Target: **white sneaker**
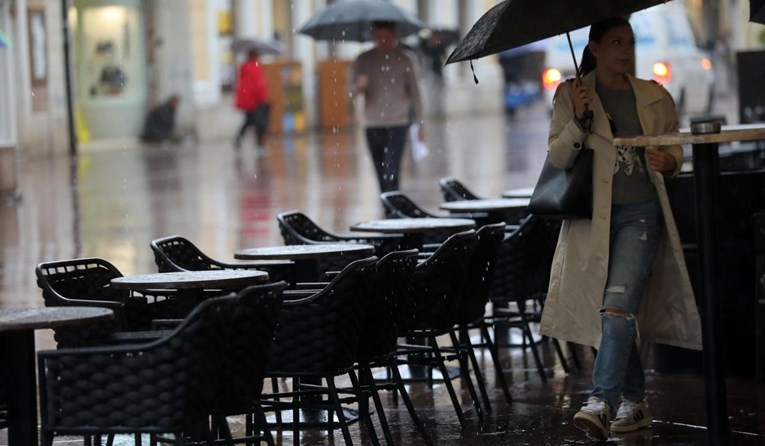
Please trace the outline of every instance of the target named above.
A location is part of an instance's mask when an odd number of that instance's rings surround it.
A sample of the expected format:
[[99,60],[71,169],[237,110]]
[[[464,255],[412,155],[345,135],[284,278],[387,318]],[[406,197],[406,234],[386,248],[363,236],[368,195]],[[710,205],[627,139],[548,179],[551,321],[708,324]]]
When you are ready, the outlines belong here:
[[617,433],[622,433],[631,432],[647,426],[651,425],[653,421],[652,411],[645,400],[637,403],[627,400],[623,400],[618,410],[615,418],[611,425],[611,431]]
[[578,412],[574,415],[573,420],[574,426],[585,432],[590,437],[600,441],[606,441],[609,437],[609,427],[613,414],[611,407],[603,400],[599,398],[591,396]]

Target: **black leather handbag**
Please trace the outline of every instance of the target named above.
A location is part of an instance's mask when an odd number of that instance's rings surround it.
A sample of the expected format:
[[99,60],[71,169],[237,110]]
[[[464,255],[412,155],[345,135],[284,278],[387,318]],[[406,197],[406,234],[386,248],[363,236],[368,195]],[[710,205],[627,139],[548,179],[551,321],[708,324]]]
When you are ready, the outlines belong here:
[[572,166],[567,171],[556,167],[549,161],[549,153],[545,161],[542,170],[529,202],[528,211],[541,218],[559,220],[566,219],[583,218],[592,219],[592,177],[593,149],[586,149],[581,150]]

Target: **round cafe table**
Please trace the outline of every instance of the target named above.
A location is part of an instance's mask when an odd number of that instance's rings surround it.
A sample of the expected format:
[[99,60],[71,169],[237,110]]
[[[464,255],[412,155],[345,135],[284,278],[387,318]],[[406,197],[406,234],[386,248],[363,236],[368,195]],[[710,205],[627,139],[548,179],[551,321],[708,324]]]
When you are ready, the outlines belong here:
[[4,375],[8,401],[8,445],[13,446],[38,446],[36,381],[35,368],[35,346],[34,331],[38,329],[47,329],[65,326],[77,326],[110,319],[115,317],[111,309],[94,307],[47,307],[43,308],[8,308],[0,309],[0,366]]
[[658,146],[692,144],[695,199],[696,212],[695,217],[698,235],[700,274],[702,287],[701,306],[703,349],[708,437],[711,444],[729,444],[729,429],[727,417],[727,400],[721,351],[723,346],[719,319],[720,315],[719,299],[723,297],[718,285],[717,253],[718,237],[717,186],[719,170],[719,143],[739,141],[750,141],[765,140],[765,125],[744,125],[742,126],[723,126],[719,133],[696,134],[685,131],[669,134],[620,137],[614,139],[614,146]]
[[319,270],[319,260],[323,258],[353,255],[375,255],[374,246],[360,243],[318,243],[314,244],[292,245],[253,248],[240,250],[234,253],[234,258],[242,260],[264,260],[285,259],[295,261],[295,274],[297,282],[316,282],[321,280],[321,276],[324,272]]
[[475,227],[475,221],[471,219],[457,218],[394,218],[392,219],[386,219],[365,221],[354,224],[349,228],[353,231],[403,234],[402,245],[402,249],[422,249],[424,235],[430,233],[455,233],[466,230],[471,229]]

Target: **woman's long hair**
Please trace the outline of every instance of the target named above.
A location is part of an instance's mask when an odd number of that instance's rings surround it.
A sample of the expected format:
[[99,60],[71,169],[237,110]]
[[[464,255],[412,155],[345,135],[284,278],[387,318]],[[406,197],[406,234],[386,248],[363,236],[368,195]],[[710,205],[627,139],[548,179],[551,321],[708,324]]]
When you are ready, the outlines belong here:
[[583,51],[579,72],[579,76],[584,76],[592,71],[596,68],[596,59],[589,48],[589,42],[599,42],[606,32],[613,28],[624,25],[630,25],[628,18],[621,16],[617,16],[607,19],[606,19],[591,25],[589,33],[589,41]]

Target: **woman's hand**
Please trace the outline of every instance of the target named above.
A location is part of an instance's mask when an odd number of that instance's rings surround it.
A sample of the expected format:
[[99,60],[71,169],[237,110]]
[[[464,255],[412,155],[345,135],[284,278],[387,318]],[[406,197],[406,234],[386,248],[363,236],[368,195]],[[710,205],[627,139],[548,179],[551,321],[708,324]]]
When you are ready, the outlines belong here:
[[660,172],[671,172],[677,169],[677,162],[673,155],[660,151],[656,147],[646,147],[645,153],[646,163],[650,169]]
[[580,120],[584,118],[584,112],[587,108],[590,101],[590,95],[589,88],[583,85],[578,77],[573,80],[573,92],[572,97],[574,105],[574,110],[576,118]]

